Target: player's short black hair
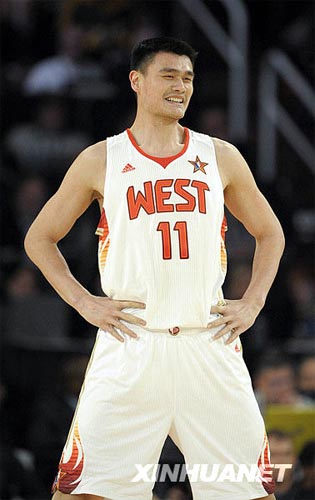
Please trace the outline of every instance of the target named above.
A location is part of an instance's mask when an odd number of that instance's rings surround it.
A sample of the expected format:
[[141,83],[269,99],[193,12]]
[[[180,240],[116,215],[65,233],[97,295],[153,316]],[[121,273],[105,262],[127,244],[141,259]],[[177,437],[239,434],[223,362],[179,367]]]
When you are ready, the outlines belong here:
[[132,51],[130,61],[130,70],[136,70],[145,71],[146,66],[154,57],[157,53],[164,52],[173,53],[179,55],[186,55],[191,60],[193,68],[198,53],[185,41],[170,37],[159,37],[144,40],[137,44]]

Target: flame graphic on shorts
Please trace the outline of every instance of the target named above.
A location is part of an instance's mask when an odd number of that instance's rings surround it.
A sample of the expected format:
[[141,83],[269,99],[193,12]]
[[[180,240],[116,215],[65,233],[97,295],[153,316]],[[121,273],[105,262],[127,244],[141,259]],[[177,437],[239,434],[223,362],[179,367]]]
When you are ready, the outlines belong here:
[[221,268],[223,273],[225,274],[227,270],[227,254],[225,244],[225,234],[228,229],[226,216],[224,215],[221,226],[221,248],[220,253],[221,251]]
[[270,464],[270,458],[268,438],[265,432],[264,441],[261,453],[257,464],[260,471],[261,478],[263,487],[268,494],[274,493],[275,489],[275,484],[272,478],[270,473],[271,469]]
[[63,453],[60,461],[58,473],[53,485],[53,494],[57,489],[63,493],[71,493],[77,486],[80,481],[84,463],[84,458],[83,449],[78,429],[78,425],[76,422],[74,429],[72,440],[72,450],[70,458],[64,463],[65,455],[65,450]]

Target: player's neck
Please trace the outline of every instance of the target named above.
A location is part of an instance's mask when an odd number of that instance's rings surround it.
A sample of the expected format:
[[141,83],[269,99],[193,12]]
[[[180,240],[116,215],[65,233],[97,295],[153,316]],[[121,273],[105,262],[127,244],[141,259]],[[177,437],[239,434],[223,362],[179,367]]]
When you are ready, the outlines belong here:
[[139,147],[145,152],[153,156],[165,157],[175,155],[181,151],[184,141],[184,128],[176,121],[171,121],[167,122],[160,118],[150,121],[143,122],[139,117],[136,117],[135,121],[130,129],[133,136]]

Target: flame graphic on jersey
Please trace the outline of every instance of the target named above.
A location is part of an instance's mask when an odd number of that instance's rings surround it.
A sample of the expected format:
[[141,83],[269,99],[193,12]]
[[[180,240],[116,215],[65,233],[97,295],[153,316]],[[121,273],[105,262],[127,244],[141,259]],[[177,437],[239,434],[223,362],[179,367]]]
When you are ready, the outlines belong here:
[[270,464],[270,458],[268,438],[265,432],[263,445],[262,450],[257,463],[260,473],[263,487],[268,494],[274,493],[275,489],[275,484],[272,478],[270,473],[271,469]]
[[226,216],[224,215],[221,226],[221,268],[223,273],[226,273],[227,269],[227,254],[225,244],[225,234],[228,229]]
[[72,440],[72,446],[71,455],[69,459],[65,462],[65,450],[63,453],[60,461],[58,474],[53,485],[52,491],[53,493],[58,490],[64,493],[71,493],[77,486],[80,481],[84,463],[84,456],[83,449],[78,429],[78,425],[76,422],[74,429]]
[[98,254],[98,258],[100,273],[104,270],[110,243],[109,234],[109,229],[107,220],[104,208],[103,207],[101,214],[100,220],[95,234],[99,236]]

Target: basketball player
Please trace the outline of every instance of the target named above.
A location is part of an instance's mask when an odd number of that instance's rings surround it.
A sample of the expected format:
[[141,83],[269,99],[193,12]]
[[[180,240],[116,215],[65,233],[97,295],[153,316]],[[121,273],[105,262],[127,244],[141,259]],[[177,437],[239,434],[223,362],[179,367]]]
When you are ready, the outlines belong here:
[[[253,394],[250,378],[242,357],[239,335],[251,326],[262,308],[276,273],[284,245],[282,230],[268,203],[258,189],[245,161],[235,147],[223,141],[189,130],[178,123],[184,116],[193,92],[195,51],[186,43],[169,37],[142,41],[132,52],[130,77],[131,87],[137,97],[137,114],[131,129],[88,148],[74,161],[57,192],[44,207],[29,230],[25,243],[27,253],[62,298],[99,330],[54,487],[54,500],[78,499],[149,500],[154,482],[151,474],[136,482],[140,465],[145,468],[157,463],[166,436],[170,434],[183,453],[189,468],[196,464],[268,465],[268,445],[263,421]],[[94,199],[98,201],[102,215],[97,231],[99,238],[99,263],[102,285],[106,297],[93,296],[72,275],[57,246]],[[226,271],[224,203],[257,240],[251,281],[244,295],[237,300],[224,300],[221,289]],[[273,486],[262,478],[255,481],[206,481],[199,477],[192,484],[194,500],[227,500],[274,499]]]

